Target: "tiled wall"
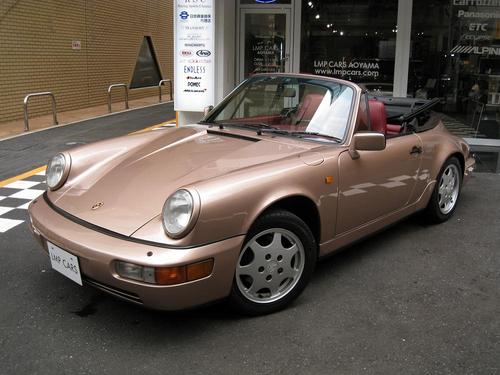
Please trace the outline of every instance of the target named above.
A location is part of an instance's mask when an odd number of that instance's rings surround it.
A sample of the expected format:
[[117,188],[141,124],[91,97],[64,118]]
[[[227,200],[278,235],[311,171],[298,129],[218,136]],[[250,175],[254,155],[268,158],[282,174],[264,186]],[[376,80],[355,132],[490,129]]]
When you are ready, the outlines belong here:
[[[0,0],[0,122],[23,118],[22,104],[24,96],[29,93],[41,91],[53,91],[57,100],[58,112],[107,103],[107,87],[113,83],[130,83],[139,50],[144,36],[151,36],[163,78],[173,79],[173,0]],[[30,116],[50,113],[50,103],[48,98],[30,99]],[[157,94],[157,87],[129,90],[130,100]],[[122,101],[123,95],[120,89],[112,97]],[[81,49],[73,49],[73,41],[80,41]]]

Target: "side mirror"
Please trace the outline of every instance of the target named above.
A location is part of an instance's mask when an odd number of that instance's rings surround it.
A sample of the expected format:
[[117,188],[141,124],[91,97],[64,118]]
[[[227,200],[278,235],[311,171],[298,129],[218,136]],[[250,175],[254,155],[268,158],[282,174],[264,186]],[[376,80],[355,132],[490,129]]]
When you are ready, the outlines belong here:
[[384,134],[376,132],[362,132],[354,134],[349,150],[350,156],[354,159],[358,159],[360,156],[358,151],[377,151],[384,150],[386,146],[386,139]]
[[214,107],[214,106],[211,105],[204,108],[204,116],[207,116]]

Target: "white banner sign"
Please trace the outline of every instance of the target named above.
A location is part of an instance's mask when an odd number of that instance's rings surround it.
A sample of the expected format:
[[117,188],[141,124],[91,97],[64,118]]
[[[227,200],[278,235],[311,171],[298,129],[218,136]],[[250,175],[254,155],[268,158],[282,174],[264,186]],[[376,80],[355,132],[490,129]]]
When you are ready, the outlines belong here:
[[175,55],[174,59],[175,101],[175,111],[191,111],[202,112],[208,105],[214,105],[214,0],[176,0],[174,14],[174,33]]

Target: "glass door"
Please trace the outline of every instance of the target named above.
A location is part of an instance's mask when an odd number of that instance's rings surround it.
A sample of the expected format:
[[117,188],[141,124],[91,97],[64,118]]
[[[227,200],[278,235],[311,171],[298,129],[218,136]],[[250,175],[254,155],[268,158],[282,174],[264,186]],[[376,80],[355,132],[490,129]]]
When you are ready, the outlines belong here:
[[271,72],[290,72],[290,9],[240,9],[239,75],[240,80],[246,79],[253,74]]

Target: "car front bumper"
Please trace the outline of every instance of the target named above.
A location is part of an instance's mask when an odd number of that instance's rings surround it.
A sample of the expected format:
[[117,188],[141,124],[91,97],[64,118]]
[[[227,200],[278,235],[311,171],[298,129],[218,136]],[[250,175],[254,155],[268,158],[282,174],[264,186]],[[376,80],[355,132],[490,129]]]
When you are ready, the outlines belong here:
[[[232,285],[235,267],[244,238],[242,235],[217,242],[188,249],[167,248],[134,242],[104,234],[81,225],[63,216],[52,209],[42,196],[29,206],[30,228],[39,243],[47,252],[47,241],[78,257],[83,282],[91,285],[123,299],[152,308],[164,310],[178,310],[208,303],[228,296]],[[213,271],[209,277],[180,284],[166,286],[162,285],[149,284],[120,277],[115,270],[114,261],[119,260],[151,267],[175,267],[210,259],[214,259]]]

